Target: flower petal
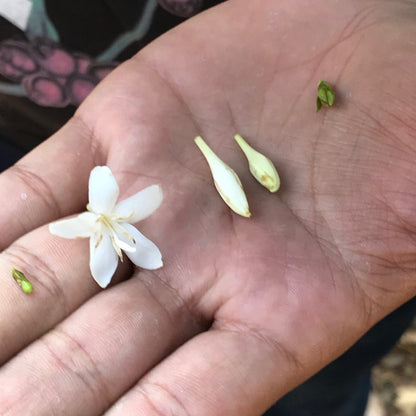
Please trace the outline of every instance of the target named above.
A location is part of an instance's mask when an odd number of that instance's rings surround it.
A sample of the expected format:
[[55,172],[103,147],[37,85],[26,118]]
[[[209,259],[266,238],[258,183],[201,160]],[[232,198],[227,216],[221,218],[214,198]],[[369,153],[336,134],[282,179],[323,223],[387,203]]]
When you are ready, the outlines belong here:
[[[125,252],[125,253],[135,265],[145,269],[152,270],[157,269],[163,266],[162,257],[161,253],[157,246],[153,242],[148,239],[133,226],[130,224],[126,223],[121,225],[128,234],[132,236],[134,240],[135,252]],[[122,240],[131,243],[124,234],[117,234],[121,241]]]
[[90,237],[93,233],[94,227],[97,217],[95,214],[88,212],[84,212],[76,217],[55,222],[49,224],[49,231],[53,234],[65,238],[77,238]]
[[100,238],[98,234],[95,234],[90,240],[90,270],[93,277],[100,286],[104,288],[109,284],[118,266],[118,256],[113,247],[111,237],[105,232]]
[[119,216],[128,218],[128,222],[133,223],[140,221],[152,214],[160,205],[163,199],[163,193],[161,187],[158,185],[152,185],[142,190],[130,197],[119,202],[114,209],[114,212]]
[[96,166],[91,172],[89,180],[89,205],[91,210],[96,213],[109,214],[112,212],[119,195],[119,187],[109,167],[105,166]]

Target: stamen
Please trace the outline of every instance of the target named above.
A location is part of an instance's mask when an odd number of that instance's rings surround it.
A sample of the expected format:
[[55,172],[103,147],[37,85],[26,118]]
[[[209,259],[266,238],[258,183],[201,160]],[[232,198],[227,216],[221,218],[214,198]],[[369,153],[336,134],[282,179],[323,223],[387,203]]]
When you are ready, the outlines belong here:
[[117,222],[124,222],[128,220],[133,216],[135,211],[133,210],[131,213],[126,216],[121,216],[115,215],[111,218]]
[[135,244],[135,240],[133,236],[126,231],[121,225],[117,224],[115,225],[117,226],[119,233],[120,233],[126,237],[129,240],[133,242],[133,244]]
[[122,262],[123,262],[123,258],[121,249],[119,245],[117,243],[113,234],[111,234],[111,238],[113,247],[121,261]]
[[95,249],[97,249],[101,242],[103,238],[103,234],[100,234],[100,235],[95,246]]
[[[113,216],[109,217],[102,214],[99,217],[97,221],[101,222],[108,230],[110,235],[113,247],[121,261],[123,261],[122,249],[127,252],[135,252],[136,250],[135,245],[134,247],[135,242],[134,238],[120,225],[118,223],[115,218],[120,218],[122,217]],[[132,241],[133,245],[130,245],[119,238],[115,229],[116,227],[128,240]],[[101,243],[102,234],[99,241]],[[131,212],[130,216],[133,214]]]

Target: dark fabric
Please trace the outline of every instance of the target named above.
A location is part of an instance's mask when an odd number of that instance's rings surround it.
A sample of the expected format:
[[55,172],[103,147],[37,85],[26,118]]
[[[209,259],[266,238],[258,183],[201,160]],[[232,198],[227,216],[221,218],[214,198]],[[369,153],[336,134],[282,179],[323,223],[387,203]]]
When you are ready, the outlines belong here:
[[371,384],[371,369],[396,343],[405,330],[409,327],[416,314],[416,297],[408,302],[378,323],[368,332],[349,350],[314,376],[278,401],[264,416],[362,416],[365,409]]
[[0,141],[0,172],[1,172],[9,167],[14,164],[17,160],[23,156],[23,153],[17,149],[12,146],[1,140]]
[[47,11],[50,18],[58,30],[60,37],[60,42],[62,46],[70,50],[83,52],[95,56],[101,52],[118,36],[127,30],[131,29],[139,19],[143,9],[144,1],[120,0],[63,0],[59,1],[53,0],[46,0]]

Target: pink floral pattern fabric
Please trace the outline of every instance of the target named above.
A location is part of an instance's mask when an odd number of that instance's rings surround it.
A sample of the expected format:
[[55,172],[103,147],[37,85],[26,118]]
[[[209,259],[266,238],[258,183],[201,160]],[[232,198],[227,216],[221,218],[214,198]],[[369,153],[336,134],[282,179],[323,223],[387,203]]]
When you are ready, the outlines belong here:
[[[32,0],[37,7],[33,15],[37,32],[34,36],[30,31],[26,33],[27,37],[22,37],[4,40],[0,42],[0,74],[7,82],[0,82],[0,93],[19,95],[24,95],[30,100],[40,106],[61,108],[70,105],[78,106],[92,90],[118,63],[110,60],[117,59],[117,53],[121,51],[127,46],[126,41],[120,42],[121,35],[119,39],[115,39],[110,47],[111,52],[109,56],[95,58],[85,53],[68,51],[59,42],[59,31],[55,30],[54,24],[49,18],[45,0]],[[201,10],[203,5],[203,0],[146,0],[143,4],[144,9],[142,16],[138,18],[135,32],[130,33],[128,39],[131,41],[144,39],[152,24],[158,25],[156,10],[161,8],[173,15],[186,18],[195,14]],[[39,30],[45,27],[49,27],[49,32]],[[54,40],[48,34],[54,34]]]
[[27,97],[39,105],[55,107],[64,107],[70,104],[79,105],[97,84],[103,78],[116,66],[115,62],[103,64],[96,63],[93,59],[86,55],[79,53],[70,53],[49,39],[39,38],[34,42],[15,40],[5,40],[0,45],[0,74],[10,80],[21,84],[26,93]]
[[195,14],[201,10],[203,1],[201,0],[158,0],[160,5],[165,9],[171,13],[175,15],[185,17],[189,17]]

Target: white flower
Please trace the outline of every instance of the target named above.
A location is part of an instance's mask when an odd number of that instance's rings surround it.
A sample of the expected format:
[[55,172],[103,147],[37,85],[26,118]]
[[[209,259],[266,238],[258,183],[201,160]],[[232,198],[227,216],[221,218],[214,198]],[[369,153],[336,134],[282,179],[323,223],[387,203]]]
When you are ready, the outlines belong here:
[[83,212],[76,217],[55,222],[49,225],[49,229],[52,234],[65,238],[90,237],[90,266],[91,274],[100,286],[104,288],[110,283],[118,265],[118,257],[122,262],[122,252],[123,250],[134,264],[142,268],[151,270],[159,268],[163,265],[160,251],[156,245],[137,230],[132,224],[144,219],[154,212],[162,202],[163,196],[160,185],[152,185],[126,199],[116,203],[119,195],[119,187],[110,169],[106,166],[97,166],[91,172],[89,180],[89,203],[87,207],[88,212]]

